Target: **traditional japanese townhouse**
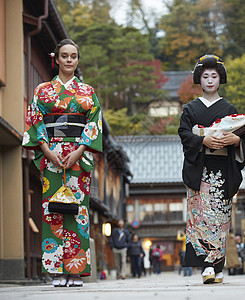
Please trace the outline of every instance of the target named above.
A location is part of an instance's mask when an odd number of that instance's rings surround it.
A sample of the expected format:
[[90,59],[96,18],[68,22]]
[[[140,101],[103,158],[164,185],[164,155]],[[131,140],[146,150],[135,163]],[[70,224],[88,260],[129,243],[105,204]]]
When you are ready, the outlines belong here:
[[178,90],[180,86],[181,83],[191,75],[191,71],[166,71],[162,73],[166,79],[166,82],[163,84],[162,89],[166,91],[166,95],[163,99],[159,100],[155,100],[151,101],[148,107],[148,115],[152,117],[167,117],[173,115],[177,115],[181,113],[182,108],[182,104],[180,101],[178,94]]
[[23,39],[22,14],[22,1],[6,0],[1,0],[0,3],[0,280],[5,276],[12,276],[12,278],[24,278],[24,254],[23,231],[23,192],[22,169],[22,154],[21,143],[24,126],[23,120],[24,112],[23,98],[24,92],[24,83],[23,72],[24,68],[23,53]]
[[[115,267],[114,264],[113,254],[109,244],[109,237],[118,220],[121,219],[125,219],[126,209],[126,200],[128,185],[131,179],[132,175],[129,169],[128,164],[129,160],[125,151],[115,142],[110,133],[110,129],[106,120],[103,120],[103,146],[104,152],[100,154],[96,155],[96,167],[92,175],[91,202],[90,217],[91,235],[95,241],[96,249],[96,258],[98,270],[107,270],[109,271]],[[109,227],[109,233],[105,230],[104,226]]]
[[163,270],[173,269],[174,265],[178,263],[179,259],[178,253],[181,245],[176,239],[177,231],[185,228],[185,218],[186,196],[185,186],[182,181],[182,169],[183,157],[181,144],[178,136],[132,136],[124,137],[116,137],[116,141],[121,145],[127,154],[130,160],[130,169],[133,175],[132,179],[129,186],[129,196],[127,199],[127,221],[131,231],[137,233],[141,239],[146,251],[145,265],[149,268],[148,254],[149,246],[161,245],[164,255],[163,266]]

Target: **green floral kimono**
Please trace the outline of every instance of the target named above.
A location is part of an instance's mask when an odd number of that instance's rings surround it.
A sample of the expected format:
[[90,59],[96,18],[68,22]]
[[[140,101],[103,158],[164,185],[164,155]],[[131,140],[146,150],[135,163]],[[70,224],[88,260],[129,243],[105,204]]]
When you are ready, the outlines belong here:
[[[23,146],[27,148],[35,151],[35,158],[34,162],[37,168],[43,172],[43,178],[42,182],[43,190],[42,213],[42,271],[50,273],[80,274],[82,276],[90,276],[89,213],[89,199],[91,180],[90,172],[93,167],[93,157],[92,152],[102,151],[102,123],[101,108],[93,88],[81,82],[75,77],[64,85],[57,75],[51,82],[46,82],[39,85],[35,90],[34,96],[28,110],[26,120],[26,127],[23,139]],[[83,154],[71,169],[66,170],[66,176],[67,186],[71,189],[79,204],[79,211],[78,215],[71,215],[56,213],[50,213],[48,209],[48,204],[49,200],[64,183],[63,170],[56,166],[45,157],[40,147],[41,143],[48,143],[50,149],[60,154],[64,157],[70,152],[75,150],[82,144],[88,146]],[[45,116],[57,114],[62,115],[81,115],[86,116],[85,126],[80,136],[71,137],[67,136],[48,136],[47,128],[44,122]]]

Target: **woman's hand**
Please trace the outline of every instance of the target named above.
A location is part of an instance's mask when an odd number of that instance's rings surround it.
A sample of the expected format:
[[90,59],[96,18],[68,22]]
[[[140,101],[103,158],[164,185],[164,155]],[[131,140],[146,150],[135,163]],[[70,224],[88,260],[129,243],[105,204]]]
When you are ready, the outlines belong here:
[[225,145],[223,141],[223,138],[219,138],[212,136],[205,136],[203,140],[203,144],[207,147],[211,149],[213,149],[217,150],[223,148]]
[[80,145],[79,148],[74,151],[70,152],[67,156],[63,158],[62,163],[65,163],[65,169],[68,169],[72,167],[76,162],[76,161],[80,159],[80,157],[83,153],[86,148],[86,146],[84,145]]
[[239,147],[240,143],[240,137],[233,133],[229,132],[225,133],[223,133],[223,137],[221,138],[224,145],[224,146],[233,145],[233,143],[235,147]]
[[59,154],[54,151],[50,150],[47,143],[44,143],[40,146],[45,156],[48,159],[55,165],[61,168],[63,168],[62,162],[62,158],[60,154]]

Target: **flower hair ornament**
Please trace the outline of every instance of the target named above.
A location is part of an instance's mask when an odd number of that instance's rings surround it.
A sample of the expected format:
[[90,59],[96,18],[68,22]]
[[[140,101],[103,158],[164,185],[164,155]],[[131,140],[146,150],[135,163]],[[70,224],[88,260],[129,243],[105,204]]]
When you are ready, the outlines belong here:
[[53,52],[49,53],[49,54],[52,60],[52,68],[54,68],[54,60],[55,54],[56,53]]

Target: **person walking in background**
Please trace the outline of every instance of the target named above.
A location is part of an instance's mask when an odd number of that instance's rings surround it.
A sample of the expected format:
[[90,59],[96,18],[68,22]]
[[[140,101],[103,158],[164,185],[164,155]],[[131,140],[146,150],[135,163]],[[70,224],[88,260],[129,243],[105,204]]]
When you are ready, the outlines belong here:
[[239,260],[241,265],[238,272],[239,274],[243,274],[244,273],[243,271],[243,267],[245,252],[244,243],[242,243],[241,235],[237,235],[236,237],[235,235],[235,240],[238,254]]
[[244,166],[245,144],[244,136],[240,137],[231,132],[226,132],[220,137],[216,137],[211,135],[203,136],[199,136],[193,133],[193,127],[197,125],[205,127],[209,127],[215,121],[229,115],[237,114],[237,109],[218,94],[219,86],[227,82],[227,73],[223,62],[218,56],[212,55],[204,55],[198,61],[194,69],[193,76],[193,80],[195,84],[200,84],[203,90],[203,96],[196,99],[185,105],[180,120],[180,124],[178,132],[183,146],[184,155],[183,176],[183,180],[187,188],[187,213],[186,232],[187,238],[185,262],[185,266],[203,268],[202,277],[203,283],[219,283],[223,282],[223,275],[222,271],[224,266],[228,234],[231,221],[232,197],[236,194],[242,180],[241,170]]
[[161,249],[160,250],[160,245],[157,245],[155,249],[152,252],[152,258],[153,268],[153,272],[156,274],[160,274],[161,272],[161,262],[163,255],[163,253]]
[[182,246],[180,252],[180,260],[179,275],[181,274],[182,268],[184,269],[184,276],[187,276],[187,272],[190,277],[192,274],[192,267],[183,267],[184,262],[186,250],[186,235],[184,231],[180,231],[180,229],[177,233],[177,240],[182,242]]
[[142,273],[142,261],[145,255],[145,253],[139,240],[138,235],[134,234],[130,243],[129,242],[128,251],[128,256],[130,257],[131,269],[133,277],[136,277],[137,274],[139,279],[140,278]]
[[240,263],[237,249],[234,235],[232,229],[230,229],[230,231],[228,235],[227,251],[226,256],[226,264],[225,266],[227,270],[228,268],[228,274],[230,275],[234,275],[238,274],[239,270],[241,264]]
[[149,251],[149,256],[150,270],[150,274],[152,274],[153,268],[153,260],[152,256],[153,248],[151,245]]
[[110,240],[110,245],[113,251],[114,259],[117,271],[117,278],[126,279],[126,271],[127,253],[127,249],[130,242],[130,235],[128,230],[124,228],[124,222],[122,219],[118,221],[118,227],[113,229]]
[[[56,47],[53,54],[53,60],[58,70],[58,74],[51,81],[40,84],[35,90],[33,99],[28,108],[26,120],[26,127],[23,137],[22,145],[27,149],[36,151],[34,162],[36,166],[42,173],[42,188],[43,192],[42,207],[42,272],[56,274],[52,284],[56,287],[65,286],[83,286],[82,276],[91,276],[89,234],[89,199],[91,179],[90,172],[94,165],[92,152],[102,151],[102,119],[100,105],[93,88],[83,83],[74,75],[79,61],[79,48],[72,40],[64,39]],[[74,215],[58,213],[50,213],[49,208],[49,200],[65,182],[74,194],[79,206],[78,214]],[[64,167],[67,175],[63,174]]]

